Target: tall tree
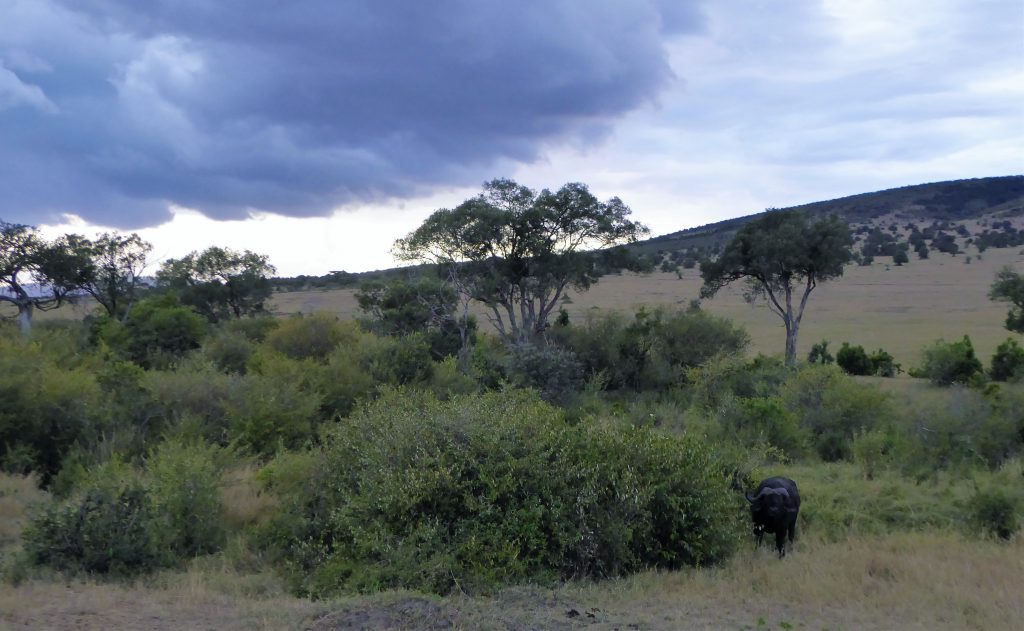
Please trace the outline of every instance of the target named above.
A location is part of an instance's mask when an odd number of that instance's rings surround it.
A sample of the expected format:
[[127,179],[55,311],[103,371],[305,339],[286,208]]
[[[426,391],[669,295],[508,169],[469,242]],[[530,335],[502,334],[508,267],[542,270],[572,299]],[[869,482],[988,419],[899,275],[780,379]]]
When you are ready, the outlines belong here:
[[414,232],[396,242],[395,253],[401,260],[437,262],[449,270],[449,278],[463,296],[483,303],[502,338],[509,342],[524,342],[542,333],[547,328],[549,316],[568,287],[586,291],[600,276],[597,257],[590,250],[633,240],[649,231],[646,227],[629,219],[630,209],[616,197],[601,203],[582,183],[568,183],[554,193],[546,189],[538,193],[509,179],[497,179],[485,184],[483,192],[452,209],[438,209]]
[[819,282],[842,276],[844,265],[851,259],[852,235],[846,222],[834,215],[814,221],[799,211],[770,210],[762,216],[745,224],[737,233],[718,258],[701,263],[701,274],[704,281],[700,296],[711,299],[722,287],[742,278],[749,282],[748,301],[766,298],[769,308],[783,320],[786,330],[785,358],[788,365],[795,365],[798,334],[808,298]]
[[269,261],[269,257],[246,250],[241,253],[229,249],[213,246],[200,253],[194,252],[180,259],[170,259],[164,262],[157,274],[157,284],[180,291],[182,303],[190,306],[213,322],[230,317],[240,318],[247,315],[254,315],[265,311],[265,303],[273,291],[267,277],[277,271]]
[[34,310],[49,310],[61,306],[73,292],[83,287],[93,273],[86,240],[76,235],[66,235],[51,242],[44,239],[34,227],[0,221],[0,286],[4,290],[0,295],[0,301],[12,304],[17,310],[16,317],[24,334],[29,335]]
[[141,275],[147,265],[147,257],[152,249],[152,244],[145,241],[137,234],[124,235],[116,233],[104,233],[90,245],[93,274],[89,281],[84,285],[84,289],[105,309],[111,318],[126,319],[142,284]]
[[1010,302],[1012,305],[1006,317],[1005,326],[1008,330],[1024,334],[1024,275],[1013,271],[1011,267],[1007,266],[998,271],[995,281],[991,287],[989,295],[991,299]]

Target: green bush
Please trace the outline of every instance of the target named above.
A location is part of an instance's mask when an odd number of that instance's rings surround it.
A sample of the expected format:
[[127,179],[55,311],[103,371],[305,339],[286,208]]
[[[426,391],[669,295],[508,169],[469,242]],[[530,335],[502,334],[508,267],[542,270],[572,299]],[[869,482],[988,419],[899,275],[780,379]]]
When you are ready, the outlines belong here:
[[922,367],[911,371],[911,376],[927,378],[937,385],[947,386],[955,383],[964,384],[970,384],[979,377],[983,375],[983,366],[976,356],[970,339],[966,334],[961,341],[948,343],[942,340],[937,341],[923,351]]
[[869,358],[872,367],[871,374],[882,377],[891,378],[902,372],[901,365],[895,362],[894,357],[883,349],[879,349],[871,354]]
[[455,588],[473,592],[502,583],[620,575],[649,568],[715,563],[730,555],[743,522],[740,507],[709,447],[695,439],[670,437],[654,431],[599,424],[569,427],[559,411],[526,391],[512,390],[440,401],[427,394],[388,390],[381,398],[332,430],[301,493],[286,485],[285,510],[264,533],[285,554],[295,590],[317,596],[344,590],[362,591],[401,587],[445,593]]
[[236,374],[245,374],[248,363],[255,350],[254,345],[244,333],[226,328],[221,329],[206,341],[202,349],[202,354],[222,372]]
[[110,319],[101,319],[96,323],[97,337],[120,355],[146,368],[165,368],[175,363],[188,352],[200,347],[206,333],[206,320],[187,307],[181,306],[171,294],[140,300],[133,308],[129,319],[124,323]]
[[371,342],[365,342],[360,349],[360,362],[378,383],[396,385],[417,384],[427,382],[433,374],[434,364],[429,343],[425,336],[417,333],[399,337],[380,337]]
[[229,439],[227,403],[234,397],[233,392],[240,387],[240,378],[222,373],[208,364],[187,364],[170,371],[146,371],[140,383],[151,399],[148,414],[149,423],[155,423],[162,427],[174,427],[186,422],[206,441],[226,446]]
[[221,502],[218,488],[219,472],[215,462],[216,448],[198,443],[189,444],[172,440],[163,443],[146,462],[150,493],[160,546],[177,558],[188,558],[221,550],[225,540],[225,532],[221,518]]
[[616,312],[589,316],[583,326],[552,329],[549,334],[553,341],[575,353],[582,364],[586,375],[601,375],[607,389],[655,390],[677,386],[682,383],[686,370],[703,364],[715,355],[739,354],[749,345],[749,335],[730,321],[699,311],[674,311],[661,307],[649,311],[641,308],[630,321]]
[[781,397],[786,407],[796,415],[802,428],[809,432],[812,445],[820,458],[826,461],[848,460],[852,458],[852,441],[857,432],[872,429],[881,421],[892,417],[893,411],[886,394],[876,388],[860,384],[846,376],[835,367],[810,365],[802,369],[781,387]]
[[77,442],[93,443],[100,434],[102,415],[102,393],[93,371],[83,366],[71,368],[61,365],[36,342],[17,339],[0,338],[0,469],[13,473],[38,472],[44,484],[49,484],[51,478],[60,469],[62,460]]
[[812,345],[812,347],[808,357],[808,363],[832,364],[835,360],[834,356],[828,351],[828,345],[829,343],[826,339]]
[[341,322],[332,314],[318,313],[311,315],[298,314],[280,322],[278,326],[267,334],[265,342],[270,348],[292,359],[312,359],[324,362],[338,345],[352,343],[360,337],[359,325],[354,322]]
[[736,441],[740,444],[749,447],[765,444],[778,448],[786,458],[800,458],[806,455],[808,442],[807,432],[800,427],[797,416],[785,407],[777,396],[762,398],[737,398],[722,407],[719,413],[719,421],[722,425],[721,439]]
[[1016,381],[1024,379],[1024,349],[1013,338],[1009,338],[999,345],[991,360],[990,377],[996,381]]
[[967,505],[970,521],[974,528],[980,532],[1006,540],[1011,538],[1020,527],[1019,510],[1019,500],[1005,489],[994,485],[988,488],[978,488],[969,500]]
[[852,346],[844,341],[836,356],[836,362],[847,374],[854,375],[869,375],[873,373],[873,364],[862,346]]
[[271,374],[249,375],[232,390],[229,400],[225,404],[226,419],[228,424],[228,436],[231,443],[251,453],[264,455],[272,453],[280,447],[295,448],[311,438],[319,415],[321,401],[300,381],[306,377],[300,373],[292,375],[283,373]]
[[511,347],[507,356],[506,373],[510,382],[516,386],[536,389],[546,401],[557,403],[569,401],[581,388],[583,383],[583,374],[582,367],[573,352],[552,346],[543,346],[539,344],[524,343]]

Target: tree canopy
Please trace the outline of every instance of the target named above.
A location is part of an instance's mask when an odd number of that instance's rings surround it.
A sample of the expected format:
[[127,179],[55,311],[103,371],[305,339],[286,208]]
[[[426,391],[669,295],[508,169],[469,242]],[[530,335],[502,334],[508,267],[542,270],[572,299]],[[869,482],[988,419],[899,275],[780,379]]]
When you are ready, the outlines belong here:
[[702,297],[709,298],[730,283],[742,279],[749,281],[748,301],[766,297],[769,308],[784,321],[786,329],[786,362],[791,365],[795,363],[798,331],[809,296],[818,283],[841,276],[845,265],[851,258],[852,235],[846,222],[835,215],[813,220],[800,211],[770,210],[762,216],[745,224],[736,234],[717,259],[705,261],[700,267],[704,285],[701,291]]
[[46,310],[58,307],[75,291],[82,288],[94,274],[88,251],[88,241],[77,235],[66,235],[53,241],[46,241],[34,227],[0,221],[0,286],[4,290],[0,295],[0,302],[6,302],[15,306],[22,331],[27,334],[30,330],[32,314],[35,309]]
[[90,244],[89,249],[93,273],[83,287],[107,312],[111,318],[125,318],[135,299],[137,291],[142,284],[141,275],[147,264],[147,257],[153,245],[145,241],[137,234],[124,235],[116,233],[104,233],[95,241]]
[[1005,326],[1008,330],[1024,334],[1024,275],[1015,272],[1008,266],[999,271],[995,281],[990,289],[990,298],[994,300],[1007,301],[1012,304],[1005,321]]
[[649,231],[646,227],[629,219],[631,211],[617,196],[601,203],[582,183],[569,183],[554,192],[545,189],[538,193],[509,179],[496,179],[485,184],[483,192],[452,209],[437,209],[417,230],[395,243],[395,254],[402,260],[435,262],[449,270],[449,278],[460,293],[485,305],[502,338],[510,342],[522,342],[542,333],[547,326],[549,317],[568,287],[586,291],[600,276],[599,260],[591,250],[633,240]]
[[267,277],[276,271],[268,256],[246,250],[241,253],[225,248],[214,246],[200,252],[193,252],[180,259],[170,259],[164,262],[157,274],[158,285],[178,290],[183,304],[190,306],[213,322],[233,317],[239,318],[265,311],[265,302],[272,293],[272,287]]

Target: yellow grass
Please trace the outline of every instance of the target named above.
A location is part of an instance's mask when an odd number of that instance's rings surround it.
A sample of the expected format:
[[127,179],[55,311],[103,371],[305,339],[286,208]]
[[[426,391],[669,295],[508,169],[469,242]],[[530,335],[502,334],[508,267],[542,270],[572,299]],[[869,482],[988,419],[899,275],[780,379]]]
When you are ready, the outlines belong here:
[[838,543],[799,539],[794,551],[780,562],[770,550],[746,548],[723,568],[648,573],[594,584],[570,584],[552,589],[526,586],[505,589],[492,596],[457,595],[446,598],[398,592],[314,602],[286,596],[275,578],[263,575],[243,576],[198,564],[187,571],[160,575],[148,582],[124,585],[77,581],[65,583],[36,582],[0,587],[0,629],[47,628],[102,629],[432,629],[751,629],[1017,629],[1024,616],[1024,591],[1019,588],[1024,572],[1024,540],[1004,544],[965,540],[953,533],[905,533],[876,538],[855,538]]
[[[915,259],[903,266],[890,265],[886,257],[879,257],[868,267],[849,266],[843,278],[820,285],[811,295],[800,332],[799,354],[804,357],[815,342],[828,338],[833,354],[844,341],[864,346],[868,353],[882,347],[906,368],[919,364],[921,350],[936,339],[957,340],[969,334],[979,356],[985,363],[1008,334],[1003,325],[1009,305],[989,300],[987,294],[998,270],[1007,265],[1024,272],[1024,257],[1019,248],[987,250],[979,261],[975,251],[970,264],[965,263],[966,255],[952,256],[936,253],[928,260]],[[692,299],[698,298],[701,282],[698,269],[684,270],[682,280],[675,273],[627,274],[603,277],[590,291],[580,294],[569,292],[570,300],[564,305],[572,321],[581,322],[588,313],[603,310],[632,311],[641,306],[667,305],[685,308]],[[742,298],[742,287],[730,287],[702,306],[710,313],[730,318],[747,329],[752,338],[752,353],[781,354],[785,343],[783,323],[762,304],[750,306]],[[271,305],[276,314],[323,311],[347,318],[359,316],[353,289],[326,291],[306,291],[276,294]],[[483,310],[475,310],[482,323],[487,322]]]

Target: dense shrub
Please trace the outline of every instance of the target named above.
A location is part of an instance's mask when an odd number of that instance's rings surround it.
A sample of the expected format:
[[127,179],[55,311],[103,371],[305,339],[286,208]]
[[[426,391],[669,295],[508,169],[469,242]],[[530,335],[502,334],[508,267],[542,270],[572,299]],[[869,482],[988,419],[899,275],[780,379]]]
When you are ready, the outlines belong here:
[[294,449],[312,437],[320,408],[320,400],[298,380],[305,378],[302,374],[290,375],[283,373],[251,375],[238,383],[225,405],[226,418],[228,423],[228,436],[231,443],[247,451],[257,454],[269,454],[281,447]]
[[425,382],[431,378],[434,366],[429,343],[423,334],[411,334],[403,337],[384,337],[367,339],[360,348],[360,362],[379,384],[406,385]]
[[239,387],[239,378],[218,371],[208,364],[199,363],[184,365],[170,371],[147,371],[141,380],[141,385],[152,401],[148,406],[146,423],[164,427],[172,427],[185,423],[191,425],[193,433],[209,442],[226,445],[228,441],[228,415],[226,406],[234,390]]
[[807,433],[799,425],[797,416],[785,407],[778,397],[736,398],[720,408],[717,414],[718,420],[722,425],[721,439],[737,441],[741,444],[748,447],[764,444],[777,448],[788,458],[800,458],[806,455],[808,442]]
[[872,374],[873,370],[872,362],[861,345],[853,346],[844,341],[836,356],[836,362],[847,374],[854,375],[868,375]]
[[316,596],[342,590],[374,590],[400,586],[446,593],[455,588],[472,591],[507,582],[619,575],[648,568],[715,563],[730,554],[742,523],[735,496],[708,446],[692,438],[674,438],[650,430],[619,428],[601,424],[568,427],[559,411],[524,390],[455,398],[445,404],[428,395],[393,390],[334,429],[301,491],[288,489],[289,508],[266,529],[265,540],[275,541],[286,553],[295,590]]
[[156,535],[162,550],[178,558],[186,558],[218,551],[224,545],[225,533],[220,517],[221,501],[218,489],[219,472],[215,463],[216,447],[195,443],[190,444],[172,440],[163,443],[146,462],[149,492],[152,499]]
[[699,311],[674,311],[664,308],[657,308],[651,311],[641,309],[630,321],[615,312],[589,316],[581,327],[562,327],[548,332],[555,342],[573,351],[582,363],[587,375],[601,375],[608,390],[629,388],[637,390],[662,389],[681,385],[686,370],[704,363],[717,354],[740,354],[749,344],[749,335],[730,321]]
[[990,377],[996,381],[1014,381],[1024,379],[1024,349],[1013,338],[1009,338],[999,345],[991,360]]
[[901,364],[896,363],[892,355],[880,348],[870,355],[869,359],[871,364],[872,370],[871,374],[882,377],[891,378],[902,372]]
[[965,335],[961,341],[948,343],[942,340],[937,341],[923,351],[922,364],[920,368],[911,371],[911,376],[927,378],[937,385],[947,386],[955,383],[970,384],[983,374],[983,366],[976,356],[969,337]]
[[808,356],[808,363],[832,364],[836,359],[828,350],[828,345],[830,343],[826,340],[821,340],[823,341],[813,344]]
[[359,326],[354,322],[341,322],[332,314],[317,313],[312,315],[298,314],[280,322],[278,326],[267,334],[265,343],[272,349],[292,359],[312,359],[323,362],[339,344],[351,343],[359,337]]
[[37,343],[16,339],[0,338],[0,469],[14,473],[37,472],[45,484],[59,470],[64,457],[76,442],[94,440],[98,434],[98,424],[102,419],[102,392],[91,370],[62,366]]
[[969,500],[967,505],[970,522],[975,529],[985,534],[1006,540],[1015,534],[1020,527],[1019,510],[1019,500],[1005,488],[993,485],[987,488],[978,488]]
[[96,489],[86,492],[80,500],[48,509],[27,528],[24,534],[25,548],[31,561],[38,565],[46,565],[62,571],[105,573],[125,575],[151,570],[162,565],[158,546],[150,527],[152,520],[152,507],[148,496],[141,486],[133,485],[118,491],[107,489]]
[[205,342],[202,349],[202,354],[220,370],[227,373],[245,374],[248,363],[255,351],[254,345],[244,333],[226,328],[222,328]]
[[123,357],[147,368],[163,368],[172,365],[188,352],[199,348],[206,334],[206,320],[187,307],[181,306],[171,294],[140,300],[133,308],[129,319],[124,323],[111,319],[101,319],[96,323],[97,338]]
[[516,386],[536,389],[546,401],[555,403],[566,402],[580,390],[583,382],[583,368],[573,352],[557,347],[526,343],[510,347],[506,360],[506,374],[510,382]]
[[876,388],[860,384],[848,378],[834,367],[812,365],[801,370],[781,387],[781,396],[784,403],[799,419],[800,426],[810,433],[812,446],[824,461],[849,460],[852,456],[852,441],[858,431],[873,429],[879,422],[892,417],[893,412],[887,396]]
[[148,470],[141,474],[116,458],[89,469],[69,499],[52,505],[37,516],[24,533],[25,550],[31,562],[63,571],[121,575],[142,573],[221,548],[224,540],[214,447],[171,441],[160,446],[147,461]]

